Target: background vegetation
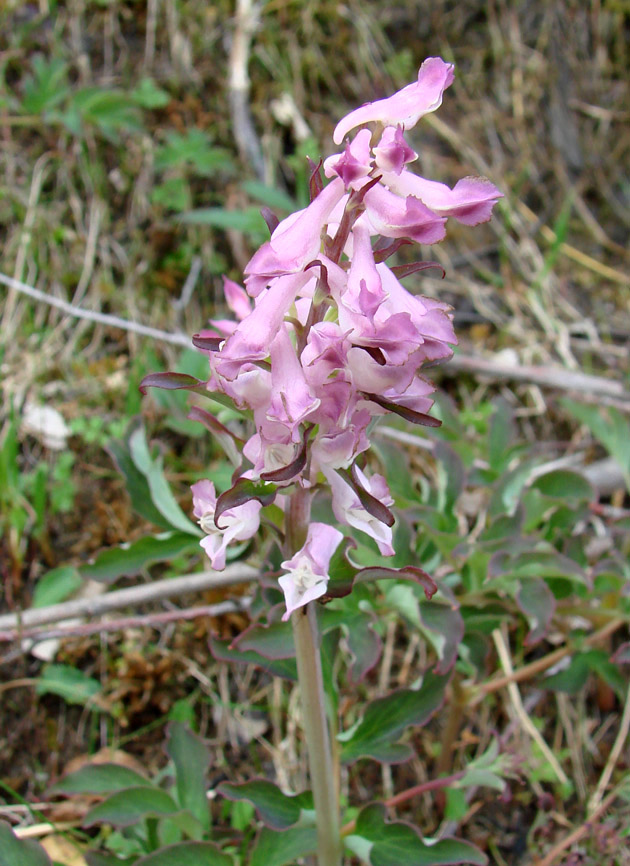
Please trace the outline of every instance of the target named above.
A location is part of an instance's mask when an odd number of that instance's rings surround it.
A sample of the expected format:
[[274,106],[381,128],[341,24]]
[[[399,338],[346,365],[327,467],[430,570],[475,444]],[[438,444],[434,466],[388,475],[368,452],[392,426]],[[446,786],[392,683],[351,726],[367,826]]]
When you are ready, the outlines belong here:
[[[364,802],[464,768],[496,743],[511,760],[496,772],[511,779],[502,793],[476,784],[447,796],[426,794],[405,806],[429,835],[454,829],[486,851],[494,863],[627,863],[628,685],[627,666],[630,440],[628,229],[630,222],[629,4],[623,0],[508,2],[270,0],[255,7],[197,0],[44,0],[4,3],[0,12],[0,210],[2,279],[0,485],[1,570],[5,613],[64,600],[88,587],[94,592],[186,574],[206,567],[179,513],[190,511],[189,484],[210,472],[222,488],[230,472],[209,436],[186,418],[186,398],[175,395],[141,398],[137,385],[144,373],[167,368],[204,376],[204,358],[185,346],[187,337],[222,310],[222,274],[236,279],[266,230],[258,209],[265,204],[283,216],[308,200],[306,157],[328,156],[334,124],[351,106],[386,95],[411,80],[424,56],[437,55],[456,63],[456,79],[439,112],[425,119],[412,133],[424,175],[451,183],[464,174],[486,174],[506,195],[491,223],[474,231],[453,229],[444,245],[426,252],[446,268],[446,278],[418,277],[418,290],[451,302],[461,341],[459,357],[435,373],[444,428],[418,436],[395,424],[378,438],[377,459],[388,468],[398,506],[407,514],[413,557],[454,591],[467,629],[459,649],[434,642],[419,599],[391,592],[368,598],[385,654],[358,687],[346,682],[341,701],[379,696],[391,684],[410,685],[429,660],[459,653],[448,707],[411,738],[417,758],[399,767],[364,762],[348,772],[345,795]],[[89,755],[109,756],[157,779],[174,752],[162,749],[168,720],[188,721],[211,745],[210,785],[257,773],[299,790],[306,770],[293,722],[295,694],[251,665],[233,670],[207,654],[208,637],[231,639],[249,622],[241,604],[225,615],[78,635],[34,656],[5,622],[0,675],[0,817],[17,827],[47,821],[72,829],[69,839],[41,831],[58,863],[81,864],[86,801],[50,802],[48,787]],[[247,834],[253,812],[245,802],[212,806],[235,834]],[[126,554],[88,564],[102,549],[160,534],[171,534],[135,551],[133,569]],[[146,494],[167,477],[176,498],[157,516]],[[144,431],[158,446],[144,475],[136,467]],[[108,849],[129,857],[138,853],[120,829]],[[129,320],[176,336],[174,341],[124,328]],[[100,323],[76,316],[63,303],[111,316]],[[10,279],[45,292],[45,300],[26,297]],[[172,602],[153,602],[144,613],[170,613]],[[249,72],[250,91],[237,87],[243,67]],[[227,596],[214,590],[202,599],[208,606]]]

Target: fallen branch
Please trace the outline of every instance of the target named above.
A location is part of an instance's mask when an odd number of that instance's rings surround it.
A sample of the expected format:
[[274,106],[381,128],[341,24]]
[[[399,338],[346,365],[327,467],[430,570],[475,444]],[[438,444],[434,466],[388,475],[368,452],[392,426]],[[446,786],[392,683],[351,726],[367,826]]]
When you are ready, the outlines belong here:
[[[223,572],[207,571],[175,578],[166,579],[110,592],[94,598],[86,599],[78,599],[42,608],[29,609],[21,612],[0,616],[0,629],[7,631],[0,633],[0,639],[6,642],[24,636],[24,630],[36,626],[76,617],[97,616],[110,611],[130,607],[134,607],[152,601],[250,582],[258,577],[259,573],[254,567],[238,564],[226,567]],[[7,636],[10,629],[11,637]]]
[[500,363],[493,359],[461,354],[457,354],[440,368],[448,375],[455,372],[466,372],[478,376],[486,376],[492,379],[518,381],[561,390],[578,392],[610,397],[624,404],[630,404],[630,392],[625,389],[622,382],[597,376],[585,374],[558,367],[548,366],[512,366]]
[[0,642],[27,640],[33,644],[47,640],[90,636],[97,633],[118,632],[133,628],[155,627],[173,622],[195,619],[207,616],[214,617],[229,613],[245,610],[249,607],[250,601],[247,597],[238,602],[226,601],[210,605],[204,605],[137,616],[131,616],[89,623],[83,623],[51,628],[6,631],[0,632]]

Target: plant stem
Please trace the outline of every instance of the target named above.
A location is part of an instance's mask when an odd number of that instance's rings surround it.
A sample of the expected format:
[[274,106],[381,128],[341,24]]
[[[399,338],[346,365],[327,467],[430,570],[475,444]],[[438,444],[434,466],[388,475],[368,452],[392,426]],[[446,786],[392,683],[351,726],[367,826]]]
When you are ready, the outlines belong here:
[[[310,777],[316,815],[317,835],[317,854],[318,866],[342,866],[342,848],[335,762],[333,758],[330,731],[328,725],[316,607],[311,603],[294,612],[291,618],[292,622],[302,709],[303,725],[308,754]],[[285,528],[287,556],[290,556],[302,547],[306,539],[310,517],[311,491],[298,488],[291,496],[287,507]]]
[[296,611],[292,616],[292,621],[302,706],[303,725],[308,751],[311,783],[316,814],[319,866],[341,866],[342,848],[340,830],[340,822],[330,738],[325,709],[325,698],[315,605],[311,602],[306,608]]

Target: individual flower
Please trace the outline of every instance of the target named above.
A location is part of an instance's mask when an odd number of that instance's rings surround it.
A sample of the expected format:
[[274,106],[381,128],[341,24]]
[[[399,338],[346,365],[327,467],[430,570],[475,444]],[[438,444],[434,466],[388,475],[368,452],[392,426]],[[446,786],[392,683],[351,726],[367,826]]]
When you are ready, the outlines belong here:
[[[351,526],[365,533],[374,539],[382,555],[387,556],[393,556],[395,552],[392,546],[392,529],[372,515],[364,508],[355,490],[335,471],[325,473],[331,487],[333,510],[336,517],[340,522]],[[386,482],[383,476],[376,474],[368,478],[356,465],[354,470],[359,485],[371,496],[387,507],[391,506],[394,502]]]
[[333,134],[333,139],[336,144],[340,144],[347,133],[357,126],[370,122],[379,122],[385,126],[401,126],[404,130],[414,126],[422,116],[435,110],[441,105],[444,90],[454,81],[453,64],[445,63],[441,58],[433,57],[425,60],[420,68],[417,81],[410,84],[388,98],[365,104],[346,115],[337,125]]
[[310,523],[305,544],[290,560],[282,562],[281,567],[288,572],[278,579],[284,594],[287,609],[282,619],[286,621],[293,611],[322,596],[326,593],[329,576],[330,561],[343,536],[340,531],[326,524],[320,523]]
[[400,172],[384,172],[382,181],[390,190],[402,196],[412,196],[434,213],[442,217],[453,217],[462,224],[473,226],[489,220],[494,206],[503,195],[486,177],[466,177],[459,180],[452,189],[445,184],[423,178],[405,170]]
[[344,184],[341,179],[335,178],[313,200],[307,208],[291,215],[277,225],[269,241],[262,245],[245,267],[247,292],[255,298],[270,282],[274,277],[298,273],[311,261],[316,257],[321,245],[321,238],[330,213],[345,193]]
[[204,479],[190,486],[193,494],[193,512],[206,536],[200,542],[211,561],[212,568],[220,571],[225,567],[227,546],[234,541],[244,541],[254,536],[258,530],[260,521],[259,514],[262,505],[257,501],[252,500],[224,511],[220,518],[221,529],[217,527],[214,521],[217,498],[213,482]]

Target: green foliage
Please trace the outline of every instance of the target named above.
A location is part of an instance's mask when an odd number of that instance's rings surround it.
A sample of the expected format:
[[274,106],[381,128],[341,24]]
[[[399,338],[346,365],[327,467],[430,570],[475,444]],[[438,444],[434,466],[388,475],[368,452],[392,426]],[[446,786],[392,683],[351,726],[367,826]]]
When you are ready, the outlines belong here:
[[385,808],[380,804],[373,804],[360,811],[353,834],[345,838],[345,845],[364,862],[372,866],[444,866],[451,864],[473,864],[483,866],[488,862],[484,854],[470,844],[452,839],[445,839],[438,841],[423,840],[418,830],[406,823],[393,821],[388,823],[385,818]]
[[5,821],[0,821],[0,866],[51,866],[51,862],[44,850],[37,842],[30,840],[22,840],[17,838],[9,825]]

